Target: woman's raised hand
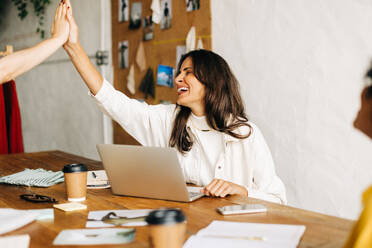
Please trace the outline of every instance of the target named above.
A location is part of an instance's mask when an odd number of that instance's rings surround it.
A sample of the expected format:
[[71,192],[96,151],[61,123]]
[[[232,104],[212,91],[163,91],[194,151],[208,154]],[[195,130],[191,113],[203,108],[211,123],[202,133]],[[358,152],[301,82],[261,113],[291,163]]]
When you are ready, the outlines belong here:
[[78,31],[78,27],[72,14],[72,7],[70,1],[71,0],[65,0],[65,2],[67,6],[67,17],[70,27],[68,39],[64,46],[64,47],[67,46],[75,44],[79,42]]
[[80,75],[90,90],[94,95],[99,91],[102,86],[103,82],[103,78],[92,63],[81,45],[79,41],[78,32],[78,27],[73,17],[72,12],[72,8],[70,0],[64,0],[68,8],[67,13],[67,17],[70,27],[68,39],[66,43],[64,43],[63,47],[68,54],[72,62]]
[[54,20],[52,27],[51,33],[52,37],[60,40],[63,45],[67,40],[69,36],[70,31],[70,27],[69,23],[67,19],[68,6],[67,5],[64,1],[61,1],[55,13]]

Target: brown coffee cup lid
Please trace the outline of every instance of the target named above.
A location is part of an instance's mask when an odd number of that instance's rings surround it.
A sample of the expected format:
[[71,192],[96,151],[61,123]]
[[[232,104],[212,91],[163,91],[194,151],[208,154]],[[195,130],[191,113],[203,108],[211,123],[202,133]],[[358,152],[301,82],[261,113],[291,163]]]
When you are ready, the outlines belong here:
[[65,173],[84,172],[88,171],[88,169],[86,165],[84,164],[78,164],[74,163],[76,164],[69,164],[65,165],[62,171]]
[[145,219],[148,224],[153,225],[174,224],[180,223],[185,221],[186,220],[185,216],[181,210],[177,209],[171,209],[167,208],[169,209],[161,209],[155,210],[149,213],[149,214]]

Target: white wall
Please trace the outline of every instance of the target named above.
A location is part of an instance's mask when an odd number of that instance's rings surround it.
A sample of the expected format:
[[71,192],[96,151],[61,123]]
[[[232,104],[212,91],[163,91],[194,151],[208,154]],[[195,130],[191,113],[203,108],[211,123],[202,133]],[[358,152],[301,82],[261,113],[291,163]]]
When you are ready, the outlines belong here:
[[261,128],[272,151],[276,164],[277,172],[286,185],[289,205],[348,218],[356,218],[359,213],[361,193],[372,181],[372,141],[352,127],[352,123],[360,105],[359,98],[365,72],[372,57],[372,2],[365,0],[239,0],[212,0],[212,21],[213,49],[228,61],[241,84],[248,115]]
[[[104,142],[103,131],[104,126],[103,116],[91,99],[87,95],[88,90],[62,48],[43,63],[29,72],[17,78],[16,82],[22,118],[22,126],[25,151],[29,152],[56,149],[92,158],[99,158],[94,145]],[[111,43],[110,2],[103,0],[72,0],[74,14],[80,30],[80,40],[88,55],[95,55],[96,51],[101,48],[110,49]],[[5,16],[1,16],[3,23],[0,29],[0,49],[4,49],[6,44],[14,45],[15,51],[32,46],[41,41],[40,37],[35,32],[37,21],[29,5],[29,15],[24,21],[20,21],[17,15],[16,9],[10,0],[6,0],[9,4]],[[49,38],[49,31],[51,26],[55,10],[59,2],[58,0],[53,0],[47,11],[45,26]],[[112,74],[109,66],[100,70],[111,80]],[[109,136],[111,122],[106,122]],[[95,58],[91,60],[95,65]]]

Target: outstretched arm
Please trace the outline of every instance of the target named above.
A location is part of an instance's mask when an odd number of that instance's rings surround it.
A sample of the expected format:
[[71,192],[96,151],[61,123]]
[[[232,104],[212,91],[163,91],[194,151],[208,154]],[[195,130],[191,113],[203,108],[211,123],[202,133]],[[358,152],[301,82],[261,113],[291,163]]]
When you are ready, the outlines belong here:
[[70,1],[66,0],[66,3],[69,8],[67,15],[70,26],[70,32],[68,40],[63,46],[72,61],[72,62],[80,75],[90,90],[94,95],[101,89],[103,82],[103,78],[91,62],[80,43],[78,37],[78,27],[72,15],[72,9]]
[[66,42],[69,32],[69,25],[66,17],[68,5],[61,2],[56,11],[52,28],[52,38],[46,40],[30,48],[19,51],[0,59],[0,84],[4,83],[26,72],[39,64],[47,58]]

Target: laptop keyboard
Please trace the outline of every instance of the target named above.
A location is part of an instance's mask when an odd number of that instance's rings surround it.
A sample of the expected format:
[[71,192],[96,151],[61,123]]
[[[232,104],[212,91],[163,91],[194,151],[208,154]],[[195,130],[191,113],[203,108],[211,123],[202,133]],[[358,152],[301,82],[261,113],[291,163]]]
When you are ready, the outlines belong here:
[[191,198],[201,195],[201,193],[195,192],[188,192],[190,197]]
[[203,187],[197,187],[191,186],[187,186],[187,190],[190,198],[191,200],[196,199],[203,195],[200,191]]

